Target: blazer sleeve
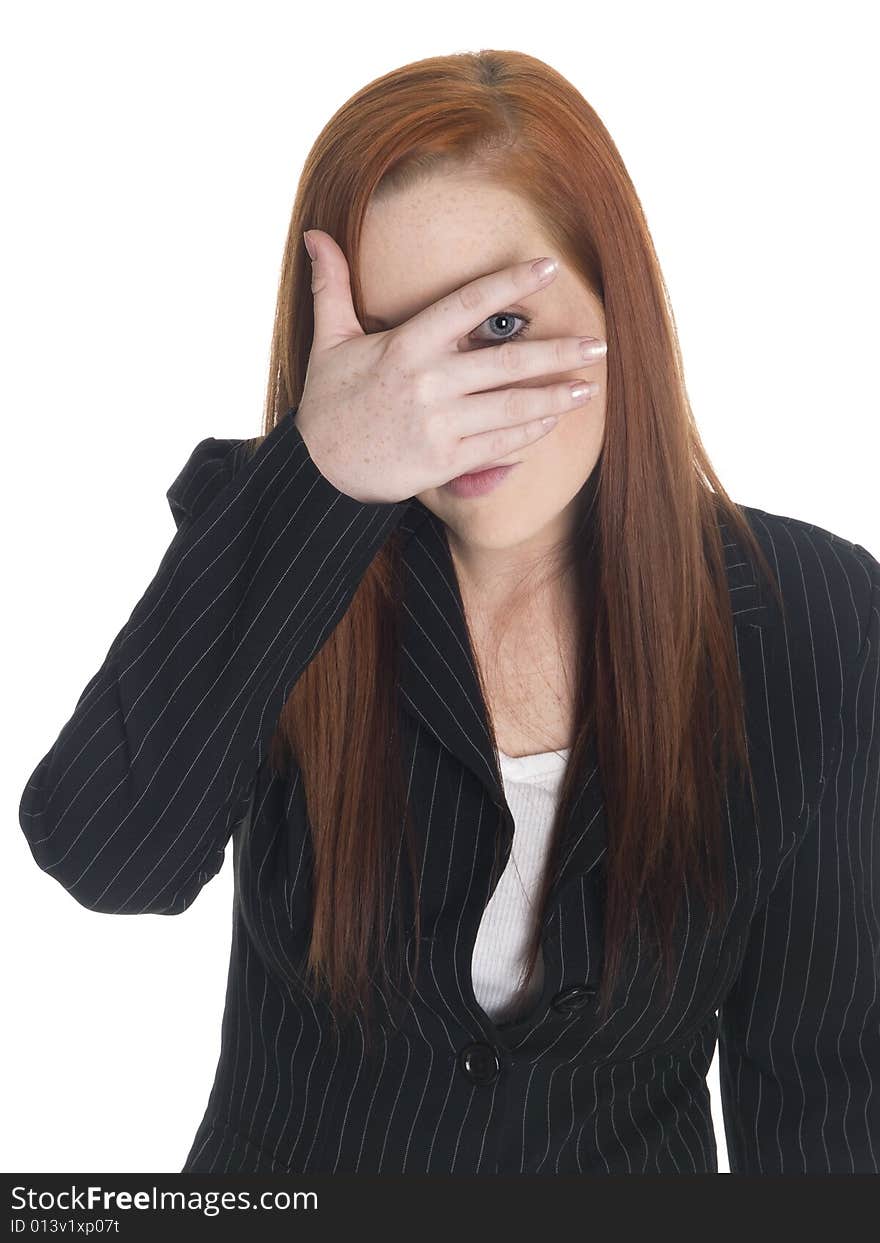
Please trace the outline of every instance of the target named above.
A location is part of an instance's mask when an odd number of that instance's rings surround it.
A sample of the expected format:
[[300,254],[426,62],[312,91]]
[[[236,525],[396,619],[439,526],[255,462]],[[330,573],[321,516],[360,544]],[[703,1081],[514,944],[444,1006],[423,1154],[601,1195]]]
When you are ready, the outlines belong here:
[[826,766],[818,807],[763,909],[751,925],[741,973],[719,1011],[719,1083],[731,1173],[880,1173],[880,570],[880,564],[862,545],[853,545],[858,555],[852,590],[860,613],[860,650],[844,669],[838,740]]
[[314,464],[295,422],[291,409],[260,443],[209,438],[199,443],[166,494],[178,529],[156,572],[47,754],[39,761],[21,796],[19,820],[36,863],[86,907],[99,912],[176,914],[187,908],[222,864],[235,813],[266,754],[282,708],[296,682],[343,615],[372,559],[405,511],[409,502],[363,503],[336,489]]

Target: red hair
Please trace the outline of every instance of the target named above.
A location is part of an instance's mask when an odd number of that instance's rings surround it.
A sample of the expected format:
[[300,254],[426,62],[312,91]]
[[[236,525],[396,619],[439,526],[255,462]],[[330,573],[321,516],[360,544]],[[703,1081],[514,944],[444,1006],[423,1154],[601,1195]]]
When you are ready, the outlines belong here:
[[[600,1006],[606,1007],[639,904],[646,903],[670,982],[672,932],[684,880],[690,878],[719,915],[727,909],[721,870],[720,789],[731,759],[751,780],[733,626],[719,524],[722,520],[771,580],[772,574],[756,538],[712,469],[689,406],[673,313],[642,208],[615,144],[596,113],[573,85],[541,60],[515,51],[483,50],[428,58],[393,70],[359,89],[329,120],[307,156],[290,221],[276,308],[264,432],[300,400],[311,346],[313,304],[303,230],[313,227],[330,232],[348,258],[355,311],[364,322],[358,258],[362,222],[370,199],[407,187],[418,177],[467,167],[515,192],[530,203],[557,255],[576,270],[603,305],[608,339],[606,419],[591,538],[571,551],[583,566],[590,607],[584,609],[573,762],[595,728],[609,825]],[[341,1013],[367,1001],[372,958],[387,966],[384,936],[397,856],[387,826],[401,824],[402,780],[387,744],[395,722],[396,532],[361,581],[350,608],[297,683],[280,717],[271,755],[280,770],[294,754],[305,786],[314,853],[314,894],[309,971]],[[528,965],[534,964],[557,853],[553,844]],[[556,822],[561,824],[576,780],[570,763]],[[719,777],[712,748],[717,736],[722,763]],[[412,830],[408,860],[415,884]]]

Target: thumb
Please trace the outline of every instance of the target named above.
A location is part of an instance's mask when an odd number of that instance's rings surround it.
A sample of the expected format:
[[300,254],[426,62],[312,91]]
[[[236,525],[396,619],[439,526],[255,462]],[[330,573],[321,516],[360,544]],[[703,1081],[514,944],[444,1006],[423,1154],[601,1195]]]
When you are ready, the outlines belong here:
[[326,348],[352,336],[364,334],[356,315],[351,296],[349,267],[343,251],[328,233],[317,229],[309,229],[302,235],[312,258],[312,274],[311,287],[313,294],[314,323],[313,348]]

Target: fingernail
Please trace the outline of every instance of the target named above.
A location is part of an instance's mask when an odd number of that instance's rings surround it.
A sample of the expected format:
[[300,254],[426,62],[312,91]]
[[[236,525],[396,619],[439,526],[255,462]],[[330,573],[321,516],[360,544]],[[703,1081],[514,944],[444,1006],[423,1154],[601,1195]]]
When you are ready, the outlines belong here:
[[588,337],[579,340],[579,344],[582,358],[588,360],[600,358],[606,354],[607,350],[607,341]]
[[304,243],[311,260],[314,261],[316,254],[312,240],[311,240],[309,231],[305,231],[303,234]]
[[547,279],[556,272],[558,265],[556,259],[545,257],[534,262],[531,269],[539,279]]

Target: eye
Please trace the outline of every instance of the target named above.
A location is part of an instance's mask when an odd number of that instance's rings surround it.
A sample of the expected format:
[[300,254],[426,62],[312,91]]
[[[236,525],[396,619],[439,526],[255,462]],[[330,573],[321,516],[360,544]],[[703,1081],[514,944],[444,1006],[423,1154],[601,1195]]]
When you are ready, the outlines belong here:
[[[487,325],[491,327],[490,337],[476,338],[484,343],[501,343],[522,337],[528,332],[531,321],[529,317],[506,311],[495,314],[484,321],[475,332]],[[510,328],[512,321],[521,320],[523,326],[508,335],[502,335]]]

